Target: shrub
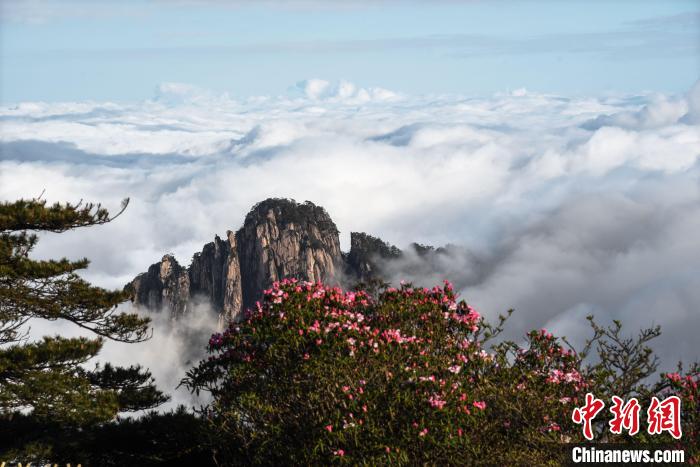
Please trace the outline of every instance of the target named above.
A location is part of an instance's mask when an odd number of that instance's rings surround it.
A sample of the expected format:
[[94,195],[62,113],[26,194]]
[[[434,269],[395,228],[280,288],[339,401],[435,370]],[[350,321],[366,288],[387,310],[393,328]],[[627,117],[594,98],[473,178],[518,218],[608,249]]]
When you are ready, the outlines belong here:
[[[318,284],[287,280],[273,285],[247,320],[211,337],[208,348],[211,356],[189,372],[185,382],[193,391],[211,391],[214,402],[204,410],[216,434],[214,449],[219,462],[306,464],[310,463],[397,464],[461,464],[482,462],[492,464],[560,464],[566,454],[563,443],[584,441],[580,427],[571,421],[572,408],[583,404],[586,392],[596,392],[596,383],[604,380],[614,385],[614,374],[604,373],[600,363],[584,366],[581,356],[544,330],[529,333],[523,346],[510,342],[487,345],[501,330],[505,317],[496,326],[488,325],[468,303],[458,300],[449,283],[432,289],[415,288],[405,283],[399,289],[388,288],[375,299],[364,292],[348,292]],[[604,332],[597,332],[594,339],[604,343]],[[606,419],[601,415],[597,421],[599,433]],[[672,384],[685,384],[673,376]]]

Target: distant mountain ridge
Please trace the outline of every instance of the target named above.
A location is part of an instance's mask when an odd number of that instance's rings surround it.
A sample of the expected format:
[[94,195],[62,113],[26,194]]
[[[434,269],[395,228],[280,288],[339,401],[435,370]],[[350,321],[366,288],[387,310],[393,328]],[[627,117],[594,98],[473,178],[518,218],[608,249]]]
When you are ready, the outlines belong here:
[[165,255],[160,262],[154,264],[127,285],[136,306],[152,310],[168,310],[175,318],[188,312],[197,300],[208,301],[219,314],[222,322],[239,321],[243,316],[243,311],[253,306],[261,298],[263,290],[270,287],[274,281],[292,277],[300,279],[347,286],[359,282],[382,278],[381,262],[402,257],[401,250],[365,233],[351,232],[351,247],[348,253],[341,252],[337,227],[325,210],[311,202],[299,203],[289,199],[270,198],[255,205],[246,216],[242,227],[237,232],[228,231],[224,240],[217,236],[193,257],[189,267],[182,267],[172,255]]

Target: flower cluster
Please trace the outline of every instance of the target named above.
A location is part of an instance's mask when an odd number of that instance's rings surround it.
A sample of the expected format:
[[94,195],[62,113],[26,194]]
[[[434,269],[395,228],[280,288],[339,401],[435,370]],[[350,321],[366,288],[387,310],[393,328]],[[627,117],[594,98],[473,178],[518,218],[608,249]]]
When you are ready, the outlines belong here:
[[[488,457],[497,463],[539,463],[550,459],[552,442],[583,440],[580,430],[571,420],[571,411],[594,383],[582,368],[579,356],[546,330],[529,332],[525,346],[509,342],[485,346],[490,328],[473,307],[458,298],[449,282],[434,288],[419,288],[407,284],[387,289],[375,299],[363,291],[345,291],[337,287],[291,279],[273,283],[246,320],[212,336],[208,343],[211,356],[189,374],[194,386],[211,391],[215,402],[211,409],[212,418],[239,443],[269,454],[268,463],[282,463],[293,455],[301,463],[320,464],[344,462],[372,464],[403,463],[460,463],[466,453],[494,456],[491,439],[511,438],[513,449],[500,458]],[[665,378],[671,390],[684,394],[683,404],[697,400],[697,376],[671,373]],[[519,439],[534,447],[526,460],[517,446]]]

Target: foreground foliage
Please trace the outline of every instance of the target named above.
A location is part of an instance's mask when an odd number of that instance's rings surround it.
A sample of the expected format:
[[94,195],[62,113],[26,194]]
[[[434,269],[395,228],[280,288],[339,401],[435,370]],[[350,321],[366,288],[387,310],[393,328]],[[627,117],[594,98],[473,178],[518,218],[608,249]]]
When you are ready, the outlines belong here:
[[[0,418],[0,450],[4,460],[17,459],[50,459],[51,465],[118,466],[181,465],[201,466],[214,465],[209,446],[207,424],[204,420],[181,407],[174,411],[162,413],[151,412],[137,418],[125,418],[84,428],[62,423],[40,420],[29,415],[16,414],[11,418]],[[31,465],[45,465],[38,462]]]
[[[149,409],[168,399],[154,386],[150,373],[137,366],[126,368],[114,367],[108,364],[88,369],[86,364],[99,353],[105,338],[123,342],[139,342],[149,338],[149,320],[134,314],[118,312],[116,306],[127,298],[123,293],[92,286],[77,274],[89,264],[87,259],[72,261],[65,258],[56,260],[36,260],[29,257],[39,238],[35,232],[60,233],[76,228],[105,224],[113,219],[105,209],[93,204],[60,204],[48,205],[42,199],[0,203],[0,418],[10,423],[24,413],[39,426],[83,429],[114,419],[118,413]],[[25,330],[31,319],[39,319],[71,323],[95,336],[70,338],[54,336],[31,342]],[[50,459],[55,446],[32,443],[25,451],[31,453],[42,453],[40,459]]]
[[[606,328],[594,326],[594,335],[584,352],[578,353],[544,330],[529,333],[523,346],[509,341],[488,345],[504,325],[490,326],[465,301],[458,301],[449,283],[428,290],[404,285],[400,289],[388,288],[375,300],[363,292],[348,292],[318,284],[287,280],[275,284],[245,322],[231,325],[225,332],[213,335],[209,343],[210,357],[188,373],[185,383],[194,391],[210,391],[215,401],[204,411],[215,437],[213,447],[220,463],[357,463],[369,465],[403,463],[459,464],[479,462],[494,464],[557,464],[566,458],[565,443],[585,441],[580,427],[571,421],[572,408],[582,405],[587,391],[602,397],[616,395],[647,400],[653,395],[676,393],[683,398],[685,436],[678,442],[666,436],[637,435],[635,442],[669,442],[686,447],[688,458],[698,453],[697,367],[687,377],[675,374],[648,388],[643,381],[657,366],[646,344],[659,330],[646,330],[637,340],[620,338],[621,326]],[[623,440],[623,435],[611,436],[604,428],[609,416],[600,414],[595,427],[600,439],[611,442]],[[583,364],[589,351],[599,351],[595,364]]]
[[[0,204],[0,459],[80,463],[90,465],[218,464],[222,465],[357,464],[522,465],[558,464],[566,460],[566,445],[584,441],[580,426],[572,421],[572,412],[590,392],[608,404],[592,425],[596,440],[685,448],[687,460],[698,462],[700,439],[698,365],[662,375],[656,382],[657,364],[649,343],[661,333],[658,328],[643,329],[637,337],[626,337],[618,321],[604,328],[590,319],[593,337],[578,353],[566,341],[543,330],[529,332],[522,343],[497,340],[507,317],[490,326],[467,302],[459,301],[450,284],[431,289],[368,283],[368,293],[291,280],[275,283],[243,323],[233,323],[225,332],[212,335],[208,345],[210,357],[189,371],[183,383],[195,392],[209,391],[214,401],[197,415],[184,410],[125,419],[118,414],[152,408],[167,399],[154,385],[149,372],[138,367],[120,368],[107,364],[90,370],[86,364],[100,351],[104,337],[129,343],[148,339],[148,319],[116,311],[125,294],[91,286],[76,273],[88,265],[87,260],[32,260],[29,255],[39,239],[32,231],[56,232],[108,222],[112,219],[99,205],[49,205],[39,200]],[[676,440],[668,434],[651,436],[643,429],[633,438],[609,433],[611,397],[636,398],[645,409],[655,396],[661,399],[673,395],[681,398],[683,438]],[[66,321],[91,332],[96,338],[49,337],[31,342],[21,331],[32,318]]]

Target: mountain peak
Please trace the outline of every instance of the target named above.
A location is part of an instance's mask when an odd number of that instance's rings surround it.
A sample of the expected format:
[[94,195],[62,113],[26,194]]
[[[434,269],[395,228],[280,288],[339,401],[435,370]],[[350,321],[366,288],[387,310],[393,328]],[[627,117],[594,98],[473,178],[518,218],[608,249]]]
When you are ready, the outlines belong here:
[[244,310],[252,307],[261,296],[263,290],[271,286],[273,282],[292,277],[309,281],[341,284],[346,267],[340,247],[337,227],[325,209],[311,202],[297,203],[294,199],[270,198],[256,204],[246,216],[242,227],[234,233],[229,230],[224,240],[215,235],[214,241],[205,245],[201,252],[195,253],[189,268],[182,268],[172,255],[165,255],[160,263],[153,264],[147,272],[138,276],[127,286],[136,305],[150,309],[167,309],[176,316],[189,310],[191,302],[196,298],[208,300],[224,321],[242,320]]

